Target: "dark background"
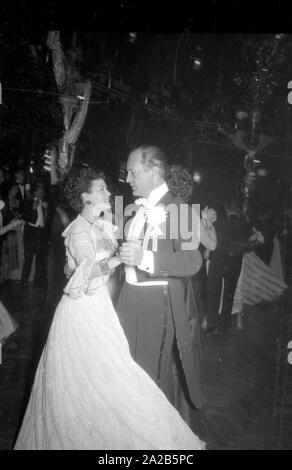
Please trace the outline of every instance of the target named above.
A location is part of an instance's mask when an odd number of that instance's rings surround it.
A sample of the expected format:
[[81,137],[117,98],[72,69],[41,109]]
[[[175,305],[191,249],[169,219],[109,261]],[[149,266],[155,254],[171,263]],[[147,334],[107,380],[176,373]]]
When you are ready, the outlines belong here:
[[[240,110],[248,113],[249,119],[256,104],[260,107],[260,120],[257,131],[275,136],[273,143],[258,155],[267,176],[257,178],[257,196],[263,205],[276,209],[290,204],[291,194],[291,106],[287,101],[287,85],[292,76],[292,35],[282,34],[276,54],[269,60],[277,32],[287,30],[291,22],[290,13],[281,1],[272,7],[262,3],[256,10],[255,3],[205,1],[203,5],[198,4],[192,10],[183,4],[156,4],[126,1],[73,5],[66,2],[11,2],[1,3],[0,64],[2,91],[0,146],[1,162],[11,167],[22,164],[28,166],[33,159],[37,171],[41,171],[45,148],[63,134],[62,110],[52,68],[51,52],[46,45],[48,30],[60,30],[63,50],[67,56],[72,47],[80,49],[77,64],[81,79],[90,78],[93,84],[99,84],[102,76],[104,86],[109,90],[109,81],[123,83],[131,90],[121,98],[94,87],[86,120],[77,143],[75,162],[101,167],[117,183],[120,161],[125,161],[129,150],[138,144],[149,143],[162,147],[171,163],[181,163],[192,171],[198,170],[202,177],[201,183],[196,185],[196,197],[200,200],[207,197],[210,193],[223,200],[230,194],[237,191],[244,177],[243,159],[247,152],[234,146],[224,135],[216,131],[219,123],[235,134],[239,124],[251,128],[250,120],[238,122],[234,113]],[[201,61],[201,69],[195,69],[193,65],[195,56]],[[260,32],[263,22],[271,32]],[[133,30],[138,31],[133,42],[130,35]],[[202,123],[203,135],[198,129],[198,122]],[[258,65],[257,56],[263,61]],[[268,63],[268,71],[263,71]]]

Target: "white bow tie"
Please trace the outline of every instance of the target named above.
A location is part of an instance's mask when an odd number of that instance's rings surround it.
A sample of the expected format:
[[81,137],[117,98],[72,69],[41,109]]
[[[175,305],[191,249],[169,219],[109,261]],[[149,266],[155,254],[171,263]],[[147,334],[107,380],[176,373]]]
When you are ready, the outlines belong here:
[[146,208],[144,209],[149,209],[154,206],[152,205],[151,205],[147,199],[143,198],[137,198],[139,199],[135,200],[135,204],[137,205],[141,205],[142,206]]

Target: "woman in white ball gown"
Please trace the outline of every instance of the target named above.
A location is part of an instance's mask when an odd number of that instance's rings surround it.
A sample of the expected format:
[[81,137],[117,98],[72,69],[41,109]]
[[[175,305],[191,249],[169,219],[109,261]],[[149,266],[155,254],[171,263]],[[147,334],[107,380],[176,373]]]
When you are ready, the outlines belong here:
[[204,450],[204,443],[194,434],[158,387],[139,365],[131,357],[127,340],[111,301],[106,284],[110,273],[121,261],[114,255],[116,248],[113,226],[99,217],[101,209],[109,208],[109,193],[102,173],[96,173],[89,169],[83,169],[78,175],[71,178],[64,190],[80,213],[64,232],[68,266],[74,272],[64,290],[64,294],[56,310],[47,341],[40,360],[27,409],[14,448],[18,450],[69,450],[122,450],[178,449]]

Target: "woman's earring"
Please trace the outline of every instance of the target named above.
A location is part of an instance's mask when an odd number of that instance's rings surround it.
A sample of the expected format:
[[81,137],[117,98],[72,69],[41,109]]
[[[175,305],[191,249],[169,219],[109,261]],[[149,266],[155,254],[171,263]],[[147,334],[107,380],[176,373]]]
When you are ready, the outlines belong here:
[[86,203],[87,205],[91,205],[93,203],[89,200],[87,200]]

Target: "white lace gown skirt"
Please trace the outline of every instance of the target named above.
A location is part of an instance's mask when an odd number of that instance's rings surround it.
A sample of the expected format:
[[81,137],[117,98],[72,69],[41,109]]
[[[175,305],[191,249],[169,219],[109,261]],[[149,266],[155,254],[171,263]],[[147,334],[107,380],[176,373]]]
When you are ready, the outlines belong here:
[[113,449],[193,449],[204,449],[204,444],[189,428],[149,376],[135,363],[130,354],[127,341],[109,296],[106,286],[102,286],[92,295],[86,295],[78,299],[71,299],[64,295],[57,308],[46,345],[39,363],[30,399],[16,444],[14,449],[97,449],[102,450]]

